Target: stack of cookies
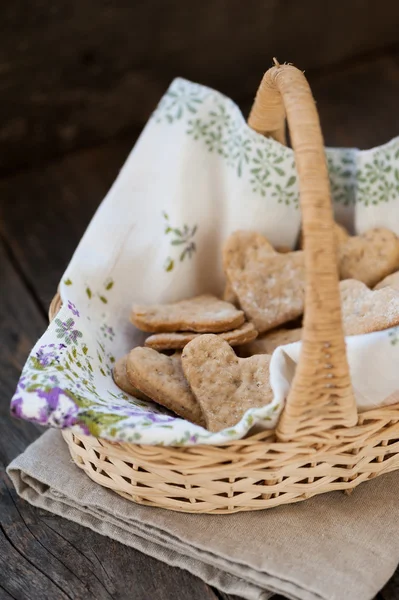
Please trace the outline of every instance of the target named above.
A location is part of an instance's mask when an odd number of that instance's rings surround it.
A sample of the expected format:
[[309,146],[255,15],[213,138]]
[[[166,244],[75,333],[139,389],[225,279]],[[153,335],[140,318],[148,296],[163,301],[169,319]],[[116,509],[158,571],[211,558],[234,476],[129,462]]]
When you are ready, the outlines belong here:
[[238,358],[231,347],[248,343],[256,338],[258,333],[253,324],[245,320],[244,312],[228,302],[211,295],[203,295],[171,304],[147,306],[133,306],[131,320],[136,327],[151,334],[147,339],[144,347],[137,347],[115,364],[114,379],[118,386],[135,397],[151,399],[182,417],[207,428],[211,431],[218,431],[237,423],[248,408],[259,407],[271,401],[273,397],[269,382],[269,368],[270,356],[257,356],[250,359]]
[[215,296],[208,294],[171,304],[150,306],[151,307],[135,306],[132,311],[131,320],[134,325],[141,330],[152,334],[145,340],[145,346],[158,350],[182,349],[187,343],[204,333],[213,333],[218,335],[232,346],[237,346],[257,338],[257,332],[253,324],[247,321],[243,311],[238,309],[231,303],[219,299]]
[[[119,387],[133,396],[152,400],[190,421],[216,432],[236,424],[248,409],[261,407],[274,400],[268,377],[271,355],[277,347],[300,340],[302,335],[301,320],[304,312],[305,270],[303,250],[276,249],[261,235],[255,232],[237,231],[229,237],[223,248],[223,265],[226,277],[224,300],[208,294],[170,304],[132,307],[131,321],[138,328],[150,334],[143,347],[137,347],[116,363],[113,377]],[[373,229],[359,236],[351,236],[340,226],[336,225],[337,262],[340,278],[342,312],[345,335],[353,335],[382,330],[399,324],[399,238],[387,229]],[[237,345],[239,357],[232,349]]]

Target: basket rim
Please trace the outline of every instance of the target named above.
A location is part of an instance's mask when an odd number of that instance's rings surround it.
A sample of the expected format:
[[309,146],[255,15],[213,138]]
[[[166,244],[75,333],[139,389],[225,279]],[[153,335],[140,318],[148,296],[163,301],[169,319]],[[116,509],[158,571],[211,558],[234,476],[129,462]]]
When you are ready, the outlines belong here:
[[[228,449],[224,446],[164,447],[111,442],[62,429],[62,436],[74,461],[93,481],[138,504],[197,514],[230,514],[238,512],[259,510],[298,502],[322,493],[339,490],[349,494],[361,483],[399,468],[399,404],[392,413],[395,417],[393,425],[387,418],[377,418],[378,428],[372,420],[358,427],[358,435],[346,442],[342,440],[334,447],[329,439],[311,448],[297,442],[269,442],[261,437],[239,440]],[[273,431],[268,435],[274,437]]]

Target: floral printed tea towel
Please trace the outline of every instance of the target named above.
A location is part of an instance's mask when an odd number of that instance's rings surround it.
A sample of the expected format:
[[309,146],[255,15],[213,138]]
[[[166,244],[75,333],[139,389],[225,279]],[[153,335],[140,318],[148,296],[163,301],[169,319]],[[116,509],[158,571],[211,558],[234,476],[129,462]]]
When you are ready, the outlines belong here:
[[[112,381],[112,368],[116,359],[144,340],[128,321],[132,302],[147,303],[173,301],[205,292],[221,293],[224,285],[221,261],[221,246],[228,235],[238,229],[252,229],[261,232],[275,245],[294,247],[299,231],[298,187],[293,151],[250,130],[236,105],[226,97],[208,88],[177,78],[164,96],[84,235],[61,281],[60,290],[63,306],[29,356],[12,402],[12,411],[17,416],[56,427],[69,427],[109,439],[150,444],[191,445],[201,443],[215,444],[242,437],[252,425],[260,421],[269,428],[276,425],[292,377],[288,358],[297,362],[300,343],[276,351],[271,362],[271,380],[275,400],[265,408],[248,411],[237,426],[215,434],[166,413],[153,404],[138,400],[123,393]],[[363,153],[356,150],[327,150],[332,192],[338,217],[350,227],[355,222],[363,228],[374,222],[381,202],[384,208],[378,223],[399,229],[399,222],[386,216],[396,202],[393,191],[399,188],[399,175],[394,165],[399,149],[398,139],[384,147]],[[398,333],[394,331],[348,339],[349,358],[359,407],[364,408],[381,402],[396,390],[394,363],[398,361]],[[374,178],[375,169],[380,169],[387,180]],[[364,372],[368,374],[370,386],[365,383]],[[376,360],[377,351],[385,360]]]

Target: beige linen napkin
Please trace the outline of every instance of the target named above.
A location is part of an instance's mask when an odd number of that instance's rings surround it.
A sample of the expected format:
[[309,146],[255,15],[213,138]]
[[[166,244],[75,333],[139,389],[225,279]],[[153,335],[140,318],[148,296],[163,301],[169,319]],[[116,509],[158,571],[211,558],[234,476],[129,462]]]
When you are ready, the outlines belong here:
[[136,505],[95,484],[73,464],[66,446],[58,430],[49,430],[10,464],[8,472],[20,496],[32,504],[72,520],[172,565],[185,569],[225,592],[237,595],[249,600],[266,600],[274,593],[280,593],[294,600],[371,600],[391,577],[399,560],[399,537],[398,533],[399,511],[399,473],[389,473],[361,486],[349,497],[340,492],[319,496],[298,504],[257,512],[215,516],[186,514]]

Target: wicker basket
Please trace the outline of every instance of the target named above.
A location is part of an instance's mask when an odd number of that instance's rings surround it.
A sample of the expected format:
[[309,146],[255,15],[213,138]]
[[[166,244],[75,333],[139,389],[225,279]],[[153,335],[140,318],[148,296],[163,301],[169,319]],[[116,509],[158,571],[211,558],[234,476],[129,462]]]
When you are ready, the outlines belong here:
[[[137,503],[192,513],[227,513],[262,509],[303,500],[312,496],[334,490],[351,490],[362,482],[399,467],[399,393],[396,404],[357,414],[349,373],[341,318],[339,288],[333,232],[333,219],[325,154],[318,116],[312,94],[304,75],[292,66],[277,64],[264,75],[249,120],[249,125],[255,130],[285,144],[285,116],[289,125],[299,179],[307,276],[302,350],[293,383],[276,431],[264,431],[238,441],[218,446],[199,446],[180,448],[114,443],[64,430],[63,434],[73,459],[94,481]],[[61,303],[57,295],[50,308],[50,318],[54,317]]]

